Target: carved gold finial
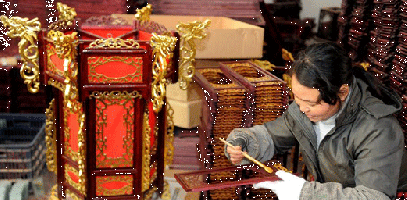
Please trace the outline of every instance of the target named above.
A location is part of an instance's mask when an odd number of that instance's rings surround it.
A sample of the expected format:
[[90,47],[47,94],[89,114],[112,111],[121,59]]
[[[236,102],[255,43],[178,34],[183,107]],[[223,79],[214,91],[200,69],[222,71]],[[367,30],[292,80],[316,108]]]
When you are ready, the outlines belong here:
[[23,62],[20,72],[21,77],[24,79],[24,83],[27,84],[28,90],[32,93],[38,92],[39,88],[39,52],[37,42],[37,35],[41,28],[41,25],[37,18],[28,21],[28,18],[14,17],[8,18],[3,14],[0,18],[5,28],[9,28],[9,30],[6,34],[11,38],[21,37],[19,44],[18,42],[19,51],[20,55]]
[[135,16],[136,20],[141,21],[139,22],[144,23],[150,21],[150,16],[152,12],[152,6],[153,5],[149,4],[148,5],[144,7],[141,9],[137,9],[136,12]]
[[153,71],[152,96],[153,108],[154,112],[158,113],[161,109],[164,103],[164,99],[166,91],[166,78],[165,78],[167,71],[167,64],[168,66],[167,60],[171,60],[177,39],[175,37],[167,35],[157,35],[154,32],[150,41],[153,48],[154,59],[153,64]]
[[179,68],[180,88],[182,89],[186,89],[191,81],[195,73],[195,66],[196,48],[195,39],[201,40],[205,38],[208,34],[204,31],[210,25],[211,21],[206,19],[204,22],[198,21],[194,21],[186,24],[182,23],[177,24],[176,28],[181,35],[181,49],[180,47],[181,63]]
[[49,25],[48,28],[52,30],[56,30],[67,29],[67,26],[69,26],[73,25],[75,17],[77,16],[77,14],[74,8],[69,7],[65,4],[58,2],[57,5],[57,9],[59,13],[59,16],[57,21]]
[[58,2],[57,5],[57,9],[60,15],[59,16],[59,20],[64,21],[68,24],[66,25],[72,25],[75,17],[77,16],[77,14],[74,8],[69,7],[65,4]]

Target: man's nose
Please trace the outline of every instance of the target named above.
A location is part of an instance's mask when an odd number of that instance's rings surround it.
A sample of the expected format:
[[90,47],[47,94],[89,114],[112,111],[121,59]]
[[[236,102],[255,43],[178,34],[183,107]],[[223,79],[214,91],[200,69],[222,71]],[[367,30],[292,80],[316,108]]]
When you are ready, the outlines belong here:
[[310,107],[303,104],[298,104],[299,108],[301,112],[305,113],[309,112],[310,109],[308,108]]

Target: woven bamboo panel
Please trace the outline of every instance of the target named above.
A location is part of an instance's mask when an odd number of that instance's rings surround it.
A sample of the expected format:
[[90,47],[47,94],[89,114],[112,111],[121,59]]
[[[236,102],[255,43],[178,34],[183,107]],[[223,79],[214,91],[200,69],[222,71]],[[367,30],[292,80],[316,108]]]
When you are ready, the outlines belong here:
[[286,83],[274,75],[256,65],[250,61],[246,60],[244,61],[240,61],[220,62],[221,68],[234,77],[253,93],[253,98],[251,102],[251,112],[253,112],[253,118],[252,125],[264,124],[265,122],[274,120],[284,112],[288,105],[288,93]]
[[219,68],[202,68],[197,70],[195,78],[196,82],[203,88],[203,97],[206,101],[206,106],[203,106],[202,119],[201,127],[204,127],[208,137],[212,138],[219,137],[227,137],[227,134],[231,132],[234,128],[245,127],[250,119],[247,114],[249,107],[249,100],[251,95],[248,90],[231,76],[226,74]]
[[[201,123],[199,127],[199,132],[201,140],[199,146],[202,159],[206,168],[218,168],[231,167],[232,165],[228,159],[224,154],[224,145],[219,141],[219,137],[223,138],[227,138],[228,134],[235,128],[247,126],[248,119],[247,114],[249,108],[249,104],[248,100],[251,95],[246,88],[235,79],[229,75],[225,74],[220,68],[201,68],[196,70],[195,80],[203,89],[202,96],[206,103],[203,107]],[[235,190],[238,188],[232,188],[208,191],[208,194],[211,199],[239,199]],[[216,183],[228,180],[234,180],[238,176],[233,172],[221,172],[216,174],[212,174],[207,181],[211,183]]]

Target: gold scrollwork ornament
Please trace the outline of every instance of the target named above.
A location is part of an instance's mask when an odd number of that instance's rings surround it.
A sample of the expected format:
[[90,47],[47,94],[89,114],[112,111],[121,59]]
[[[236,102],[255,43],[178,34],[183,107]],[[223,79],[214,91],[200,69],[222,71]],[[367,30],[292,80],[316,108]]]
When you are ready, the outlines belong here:
[[126,40],[119,38],[110,38],[106,39],[97,39],[91,43],[90,44],[88,48],[109,48],[113,49],[114,48],[118,49],[123,48],[140,48],[140,46],[138,42],[136,40],[132,39],[124,39]]
[[87,180],[86,179],[86,148],[85,137],[86,139],[85,133],[86,135],[85,126],[85,114],[80,115],[80,123],[78,135],[78,148],[79,148],[78,152],[78,156],[79,180],[79,184],[80,186],[79,191],[86,196],[86,190],[87,192],[86,184]]
[[201,40],[206,38],[207,34],[205,31],[209,26],[211,22],[210,20],[206,20],[203,22],[199,21],[195,21],[188,23],[179,23],[176,27],[178,31],[181,35],[181,48],[180,46],[181,63],[179,69],[179,76],[180,88],[185,90],[189,85],[195,73],[195,65],[196,49],[196,45],[195,40]]
[[154,32],[150,41],[153,48],[153,53],[154,57],[152,71],[153,75],[152,90],[152,95],[153,109],[155,113],[158,113],[161,109],[164,103],[164,99],[166,94],[166,82],[167,82],[165,77],[167,72],[167,67],[168,65],[167,60],[171,60],[173,56],[173,52],[177,38],[167,35],[157,35]]
[[174,153],[174,145],[173,147],[174,139],[174,111],[169,102],[166,102],[167,114],[167,133],[166,137],[165,148],[164,152],[166,152],[165,157],[165,162],[164,166],[166,166],[166,167],[172,164],[173,163]]
[[151,182],[150,175],[150,161],[151,157],[150,152],[150,137],[151,129],[149,123],[149,113],[148,109],[146,109],[143,115],[143,138],[142,147],[143,151],[142,156],[142,191],[144,192],[149,189],[150,183]]
[[55,105],[54,100],[53,98],[49,104],[49,108],[46,109],[46,144],[47,148],[46,153],[47,166],[48,170],[56,174],[57,172],[57,159],[56,138],[56,127],[55,123],[56,119],[54,115],[54,107]]
[[19,53],[23,62],[20,70],[20,74],[28,88],[29,92],[34,93],[39,91],[39,61],[39,52],[37,43],[38,41],[38,33],[41,29],[41,25],[37,18],[28,21],[28,18],[14,17],[8,18],[3,14],[0,18],[2,22],[4,27],[9,28],[9,30],[6,34],[11,38],[21,37],[21,39],[18,45],[19,49]]

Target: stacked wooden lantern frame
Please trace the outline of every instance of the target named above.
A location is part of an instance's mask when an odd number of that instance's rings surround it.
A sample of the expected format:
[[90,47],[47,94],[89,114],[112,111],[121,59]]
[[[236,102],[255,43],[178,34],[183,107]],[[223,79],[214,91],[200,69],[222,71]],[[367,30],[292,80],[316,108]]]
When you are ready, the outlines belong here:
[[[216,169],[232,167],[233,166],[224,154],[224,144],[218,138],[227,138],[228,134],[235,128],[244,127],[249,127],[271,121],[275,119],[284,112],[288,105],[288,89],[286,83],[282,80],[251,61],[247,60],[236,61],[220,62],[218,67],[197,68],[194,79],[202,88],[202,97],[205,102],[203,106],[201,123],[198,129],[200,139],[199,148],[200,158],[205,169]],[[275,194],[265,190],[255,190],[249,187],[242,186],[204,192],[203,196],[209,199],[236,199],[256,197],[274,198]],[[237,173],[233,171],[220,171],[216,173],[212,173],[205,179],[209,183],[218,183],[233,180],[238,180],[244,177],[255,177],[255,174],[247,174]]]

